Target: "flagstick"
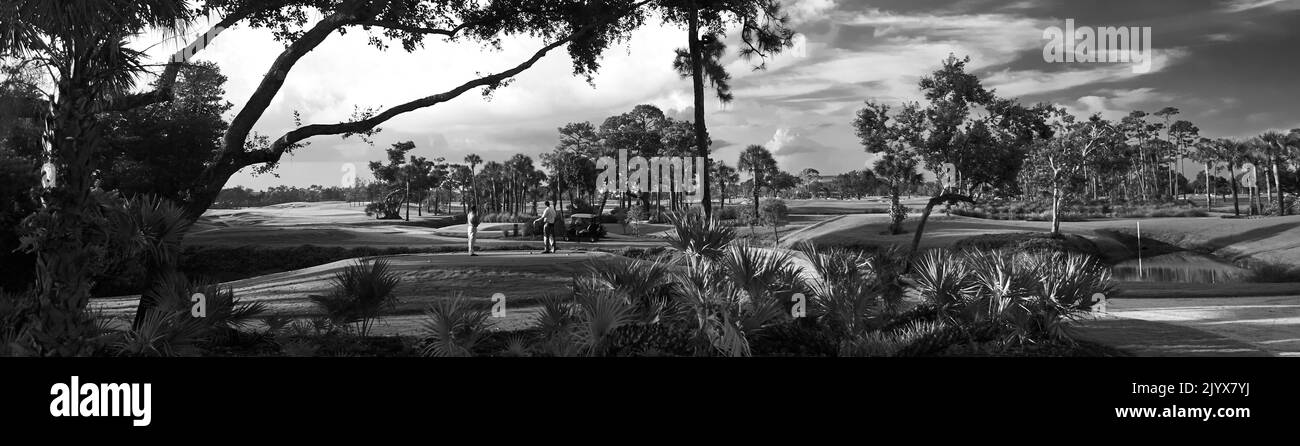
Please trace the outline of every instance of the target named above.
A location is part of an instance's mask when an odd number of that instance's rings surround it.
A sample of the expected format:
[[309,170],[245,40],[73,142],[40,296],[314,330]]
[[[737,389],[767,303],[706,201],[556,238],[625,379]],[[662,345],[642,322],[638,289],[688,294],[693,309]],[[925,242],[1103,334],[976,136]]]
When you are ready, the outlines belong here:
[[1141,240],[1140,221],[1136,221],[1137,229],[1137,235],[1138,257],[1138,265],[1139,269],[1138,272],[1139,280],[1143,279],[1142,278],[1143,272],[1142,260],[1141,245]]

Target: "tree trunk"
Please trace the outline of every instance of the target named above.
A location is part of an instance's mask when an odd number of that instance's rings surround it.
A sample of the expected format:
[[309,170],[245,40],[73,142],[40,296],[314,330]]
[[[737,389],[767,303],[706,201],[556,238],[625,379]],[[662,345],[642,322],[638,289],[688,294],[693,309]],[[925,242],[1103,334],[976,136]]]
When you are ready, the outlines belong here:
[[1281,216],[1285,215],[1284,202],[1284,198],[1280,181],[1280,174],[1277,167],[1276,158],[1271,159],[1271,165],[1273,172],[1275,188],[1274,188],[1277,195],[1277,215]]
[[1061,194],[1060,187],[1054,184],[1052,192],[1052,213],[1051,236],[1060,236],[1060,225],[1059,210],[1061,198]]
[[94,202],[91,193],[95,146],[102,142],[92,106],[92,96],[67,85],[85,85],[87,81],[75,77],[56,85],[59,100],[52,107],[54,114],[45,118],[49,128],[43,137],[47,149],[46,160],[54,165],[57,173],[53,189],[40,189],[42,208],[24,220],[23,226],[36,240],[33,247],[36,258],[35,270],[36,314],[28,326],[39,349],[35,354],[43,356],[80,356],[90,354],[92,347],[86,342],[96,335],[93,321],[83,313],[91,293],[93,263],[92,242],[84,238],[97,224],[94,220]]
[[1212,192],[1210,170],[1210,163],[1206,162],[1205,165],[1206,193],[1206,204],[1207,212],[1211,210],[1212,206]]
[[1238,217],[1240,216],[1239,193],[1238,183],[1236,173],[1236,163],[1229,163],[1229,174],[1231,178],[1231,188],[1233,199],[1234,216]]
[[724,209],[725,207],[726,192],[725,191],[725,183],[720,183],[719,186],[720,197],[719,198],[719,209]]
[[891,193],[891,205],[890,212],[891,218],[890,233],[895,235],[903,233],[901,224],[903,219],[894,217],[894,210],[901,206],[900,201],[900,189],[897,184],[891,184],[890,195]]
[[694,2],[692,2],[689,23],[689,45],[688,50],[691,54],[695,128],[695,133],[698,152],[698,156],[703,158],[703,171],[700,176],[701,180],[702,195],[701,200],[704,216],[706,220],[711,216],[711,206],[709,184],[711,163],[707,141],[707,132],[705,124],[704,103],[704,84],[699,35],[699,12]]
[[953,193],[946,193],[939,196],[931,198],[924,209],[922,216],[918,224],[914,235],[909,257],[914,256],[918,249],[923,235],[928,218],[931,214],[933,207],[940,203],[949,202],[961,202],[972,203],[975,201],[969,196]]

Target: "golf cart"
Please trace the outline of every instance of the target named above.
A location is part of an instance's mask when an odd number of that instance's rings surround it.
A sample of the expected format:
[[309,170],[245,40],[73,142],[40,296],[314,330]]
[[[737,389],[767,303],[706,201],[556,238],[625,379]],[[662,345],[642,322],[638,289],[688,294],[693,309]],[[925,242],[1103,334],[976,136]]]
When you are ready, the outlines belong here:
[[580,213],[571,215],[568,221],[565,240],[570,241],[578,241],[587,240],[594,242],[606,236],[606,231],[599,221],[593,214]]

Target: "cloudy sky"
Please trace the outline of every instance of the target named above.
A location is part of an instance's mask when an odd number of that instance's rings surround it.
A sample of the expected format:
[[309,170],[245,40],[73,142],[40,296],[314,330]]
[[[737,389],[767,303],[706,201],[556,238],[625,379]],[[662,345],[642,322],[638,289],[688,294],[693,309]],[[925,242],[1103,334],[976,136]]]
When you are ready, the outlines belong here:
[[[794,28],[804,36],[799,48],[769,61],[767,71],[751,71],[747,61],[730,60],[736,101],[723,107],[710,98],[706,117],[712,137],[725,143],[713,155],[733,165],[740,149],[749,144],[763,144],[773,151],[782,168],[793,172],[810,166],[828,175],[861,168],[868,160],[849,127],[856,110],[866,98],[891,103],[919,100],[918,79],[936,68],[949,53],[972,58],[971,69],[996,93],[1028,103],[1052,102],[1082,114],[1098,112],[1114,119],[1135,108],[1151,112],[1167,106],[1177,107],[1208,136],[1247,136],[1267,129],[1300,127],[1300,65],[1295,44],[1300,41],[1300,0],[1090,0],[1006,1],[978,0],[787,0]],[[504,160],[515,153],[537,155],[556,146],[557,128],[569,122],[600,121],[645,102],[681,119],[691,116],[690,84],[670,70],[674,48],[684,46],[684,31],[652,22],[624,44],[608,51],[593,85],[571,76],[570,60],[556,52],[488,100],[472,93],[435,107],[403,115],[385,124],[372,147],[358,140],[323,136],[282,162],[277,176],[240,173],[227,186],[339,184],[344,164],[354,163],[365,179],[365,162],[384,158],[383,148],[397,141],[414,140],[417,155],[458,161],[475,152],[487,160]],[[336,34],[299,62],[256,130],[273,138],[292,128],[292,112],[299,111],[306,123],[332,123],[347,119],[355,107],[390,106],[451,88],[481,72],[495,71],[518,63],[539,46],[538,40],[510,39],[499,52],[471,45],[431,42],[418,52],[378,51],[366,45],[364,33]],[[1135,73],[1128,64],[1048,63],[1043,60],[1043,30],[1072,18],[1078,26],[1151,26],[1155,59],[1149,73]],[[217,62],[228,77],[227,98],[239,109],[282,47],[265,32],[240,26],[223,33],[197,59]],[[162,54],[177,46],[154,48]]]

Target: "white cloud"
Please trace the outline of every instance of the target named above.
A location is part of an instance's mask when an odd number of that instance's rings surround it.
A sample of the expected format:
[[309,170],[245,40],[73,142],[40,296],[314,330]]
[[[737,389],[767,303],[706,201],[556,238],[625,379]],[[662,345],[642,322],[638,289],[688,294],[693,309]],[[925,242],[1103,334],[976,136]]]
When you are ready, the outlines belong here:
[[1133,110],[1145,108],[1151,109],[1153,104],[1164,103],[1173,100],[1172,96],[1148,87],[1142,88],[1118,90],[1104,90],[1095,95],[1084,96],[1077,99],[1077,104],[1063,104],[1068,112],[1080,117],[1085,117],[1099,112],[1104,119],[1117,120],[1125,116]]
[[1267,7],[1272,7],[1283,10],[1300,9],[1300,1],[1292,0],[1231,0],[1225,5],[1224,10],[1231,12],[1239,12]]
[[995,88],[1001,96],[1015,97],[1030,94],[1040,94],[1065,90],[1086,85],[1121,81],[1161,71],[1185,58],[1188,54],[1187,50],[1175,48],[1154,51],[1150,73],[1133,73],[1129,63],[1082,63],[1068,64],[1070,69],[1062,71],[1048,72],[1040,70],[1021,70],[1017,71],[1003,70],[988,77],[984,85]]
[[798,23],[816,19],[825,18],[825,14],[836,7],[836,0],[795,0],[794,2],[786,6],[786,10],[793,22]]
[[803,135],[799,129],[794,129],[782,127],[777,129],[770,140],[764,146],[771,151],[775,157],[785,157],[798,154],[813,153],[821,152],[827,149],[826,146]]

